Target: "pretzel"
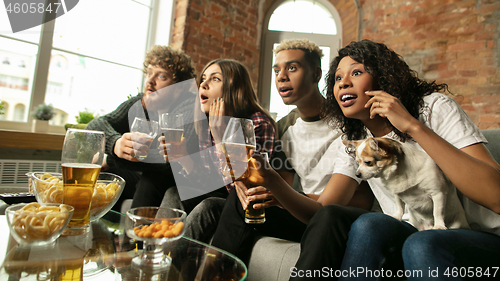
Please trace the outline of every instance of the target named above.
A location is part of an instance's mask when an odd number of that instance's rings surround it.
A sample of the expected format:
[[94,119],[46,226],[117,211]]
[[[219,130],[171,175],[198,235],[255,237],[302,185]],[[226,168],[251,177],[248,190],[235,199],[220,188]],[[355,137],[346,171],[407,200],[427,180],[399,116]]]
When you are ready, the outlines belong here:
[[[105,181],[97,182],[93,192],[91,207],[91,215],[100,213],[104,209],[105,209],[116,196],[119,189],[118,181],[114,180],[115,181]],[[46,173],[39,177],[43,182],[39,182],[37,186],[37,192],[42,201],[48,203],[63,203],[63,181],[57,177],[47,173]]]
[[119,187],[118,183],[115,179],[115,181],[111,181],[97,182],[94,191],[92,198],[91,207],[91,215],[99,213],[104,209],[109,206],[112,200],[116,197]]
[[70,213],[59,213],[61,212],[65,212],[69,210],[65,205],[59,206],[42,206],[38,203],[34,202],[26,205],[15,212],[12,221],[13,230],[25,241],[30,242],[40,240],[45,240],[51,237],[55,233],[63,228]]
[[40,180],[36,186],[37,192],[42,201],[48,203],[62,203],[63,189],[63,182],[57,177],[47,173],[40,176]]

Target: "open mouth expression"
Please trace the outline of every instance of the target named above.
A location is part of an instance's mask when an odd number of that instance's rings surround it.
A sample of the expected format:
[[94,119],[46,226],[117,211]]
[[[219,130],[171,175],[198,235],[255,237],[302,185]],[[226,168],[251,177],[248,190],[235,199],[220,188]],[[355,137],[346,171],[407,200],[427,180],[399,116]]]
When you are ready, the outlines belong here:
[[279,93],[282,98],[284,97],[288,97],[292,95],[293,93],[293,88],[289,87],[280,87],[279,89]]
[[356,94],[348,93],[344,93],[346,94],[341,94],[339,97],[340,102],[342,107],[348,107],[354,104],[355,103],[358,96]]
[[359,113],[368,111],[370,110],[364,107],[370,98],[371,97],[364,93],[373,89],[373,81],[372,77],[365,69],[364,65],[356,61],[349,57],[345,57],[341,59],[335,74],[335,86],[334,90],[336,99],[342,110],[347,117],[354,118],[354,116],[360,118]]

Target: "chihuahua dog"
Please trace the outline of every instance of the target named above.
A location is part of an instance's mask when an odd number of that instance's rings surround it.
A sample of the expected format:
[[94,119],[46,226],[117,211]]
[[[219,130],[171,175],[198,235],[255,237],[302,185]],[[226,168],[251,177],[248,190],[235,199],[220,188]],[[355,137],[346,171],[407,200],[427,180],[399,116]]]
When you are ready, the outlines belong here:
[[394,194],[397,208],[396,213],[391,216],[401,221],[404,211],[404,202],[408,210],[410,223],[419,230],[457,228],[469,228],[463,207],[460,202],[455,189],[440,169],[431,158],[414,143],[403,143],[387,138],[369,138],[361,141],[343,141],[344,145],[356,150],[356,159],[359,165],[356,174],[360,178],[367,180],[373,177],[379,177],[386,189]]

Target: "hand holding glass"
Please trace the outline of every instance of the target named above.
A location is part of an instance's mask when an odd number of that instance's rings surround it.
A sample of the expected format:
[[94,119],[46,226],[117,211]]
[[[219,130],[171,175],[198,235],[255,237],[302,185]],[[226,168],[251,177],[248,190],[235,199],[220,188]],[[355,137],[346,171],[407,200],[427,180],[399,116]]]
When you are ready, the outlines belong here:
[[132,156],[140,160],[147,158],[149,150],[154,139],[158,133],[158,122],[149,120],[143,118],[135,117],[135,118],[130,128],[130,131],[132,134],[133,147],[134,151]]
[[104,133],[99,131],[69,129],[66,134],[63,145],[61,162],[62,164],[63,189],[63,203],[74,207],[73,215],[63,235],[75,235],[84,233],[89,229],[90,215],[90,206],[96,182],[99,175],[103,160],[104,154]]
[[[263,203],[266,201],[264,200],[255,200],[250,202],[245,211],[245,222],[251,224],[260,224],[265,222],[266,221],[265,216],[265,208],[255,209],[253,208],[254,204],[258,204]],[[254,173],[258,173],[258,171],[257,170],[261,167],[249,167],[248,172],[249,175],[252,175]],[[267,152],[261,152],[260,155],[264,160],[268,162],[269,161]],[[254,195],[259,195],[264,193],[258,193]]]

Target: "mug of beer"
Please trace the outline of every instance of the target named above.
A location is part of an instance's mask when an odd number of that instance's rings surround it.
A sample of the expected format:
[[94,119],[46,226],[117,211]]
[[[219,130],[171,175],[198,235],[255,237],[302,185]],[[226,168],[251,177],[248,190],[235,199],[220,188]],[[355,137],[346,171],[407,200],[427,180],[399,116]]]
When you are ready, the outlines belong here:
[[247,173],[248,163],[251,157],[251,151],[256,151],[256,141],[253,121],[250,119],[234,117],[230,119],[223,136],[221,144],[221,151],[225,154],[226,164],[222,169],[223,174],[226,176],[230,176],[233,181],[242,180],[246,179]]
[[[261,224],[265,222],[266,221],[265,216],[265,208],[257,209],[253,208],[254,204],[260,203],[264,203],[266,201],[262,200],[256,200],[251,202],[250,201],[245,212],[245,222],[249,224]],[[261,152],[260,155],[264,160],[268,162],[269,161],[267,152]],[[253,167],[248,169],[248,173],[250,174],[253,172],[258,170],[257,168]],[[262,193],[258,193],[255,195],[264,194]]]
[[130,129],[134,152],[130,155],[140,160],[144,160],[147,156],[152,143],[158,132],[158,122],[137,117],[136,116],[130,128]]
[[97,131],[74,129],[69,129],[66,133],[63,146],[61,159],[63,183],[63,203],[74,207],[74,213],[63,235],[77,235],[85,233],[88,231],[90,220],[90,206],[96,182],[101,169],[104,155],[105,138],[103,132]]
[[[162,138],[162,142],[165,144],[180,144],[183,136],[184,130],[183,114],[164,113],[160,115],[159,125]],[[168,161],[168,157],[169,155],[172,159],[186,156],[184,155],[176,155],[172,154],[168,155],[170,151],[166,150],[164,152],[164,157],[165,161]]]

